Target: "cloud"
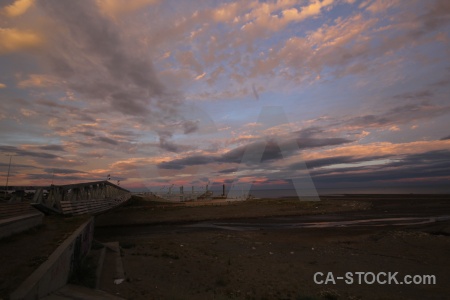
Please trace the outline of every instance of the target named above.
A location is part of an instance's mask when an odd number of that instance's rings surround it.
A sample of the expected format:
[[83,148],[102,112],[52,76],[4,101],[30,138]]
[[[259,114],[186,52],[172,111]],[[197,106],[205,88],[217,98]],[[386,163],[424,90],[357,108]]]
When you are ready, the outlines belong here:
[[[206,73],[204,83],[218,84],[217,75],[221,72],[224,79],[234,83],[218,89],[203,90],[190,98],[219,98],[252,94],[251,88],[237,92],[241,87],[242,81],[269,77],[274,79],[272,85],[263,85],[266,90],[280,87],[278,80],[286,80],[295,82],[312,81],[320,74],[322,79],[331,76],[343,76],[371,71],[380,63],[372,64],[373,60],[388,61],[392,56],[384,56],[386,52],[409,46],[412,39],[402,37],[415,14],[403,14],[398,18],[390,20],[389,29],[381,34],[377,30],[384,27],[381,21],[374,16],[356,12],[346,17],[324,22],[322,26],[316,30],[278,38],[267,45],[258,43],[257,52],[251,45],[265,37],[274,38],[276,32],[291,22],[300,22],[306,18],[317,17],[326,11],[343,4],[338,1],[314,1],[300,5],[295,1],[257,2],[230,2],[211,8],[199,7],[173,16],[174,22],[159,17],[156,23],[161,24],[158,28],[146,30],[140,41],[145,41],[145,45],[138,43],[138,47],[151,47],[148,52],[165,50],[183,45],[182,50],[174,50],[171,60],[165,60],[160,66],[165,68],[164,73],[171,73],[179,75],[187,70],[190,78],[187,83],[195,81],[195,77]],[[116,44],[115,53],[127,54],[111,56],[106,50],[104,62],[99,62],[97,55],[89,51],[81,56],[67,40],[61,39],[68,47],[58,46],[65,55],[53,55],[53,60],[59,70],[70,74],[77,65],[85,65],[83,61],[91,61],[98,67],[96,72],[84,72],[89,81],[72,83],[85,93],[94,94],[103,99],[119,111],[144,116],[148,111],[148,101],[142,98],[142,89],[113,92],[117,87],[116,83],[111,84],[110,80],[95,80],[95,87],[91,86],[93,74],[111,70],[108,57],[138,59],[136,51],[123,49],[130,41],[122,30],[107,18],[103,21],[87,23],[102,23],[107,33],[97,44]],[[135,6],[153,4],[153,1],[136,1],[132,3],[117,0],[103,1],[98,0],[97,6],[90,4],[90,14],[82,13],[87,17],[96,19],[96,12],[105,10],[116,11],[127,10],[126,6],[133,10]],[[373,1],[371,7],[394,7],[397,1]],[[77,34],[72,34],[77,40],[73,45],[80,45],[91,51],[91,47],[86,47],[79,30]],[[105,37],[111,37],[110,30],[118,33],[111,43],[105,41]],[[174,80],[160,80],[155,76],[161,85],[168,87]],[[429,11],[434,11],[433,5],[439,8],[439,2],[427,5]],[[421,7],[412,5],[407,12],[413,12]],[[220,31],[213,22],[225,23]],[[252,26],[256,28],[254,34],[245,32]],[[205,46],[199,49],[191,46],[199,43]],[[114,63],[123,67],[129,65],[127,59],[125,63]],[[161,105],[157,97],[150,102]],[[222,65],[228,66],[225,71],[219,72]],[[78,62],[69,62],[76,56]],[[326,77],[323,70],[330,70]],[[432,16],[439,18],[435,13],[428,13]],[[260,53],[252,58],[252,53]],[[91,35],[96,35],[94,28]]]
[[35,111],[23,108],[21,108],[20,111],[21,114],[26,117],[30,117],[36,115],[36,112]]
[[153,5],[160,2],[160,0],[96,0],[96,2],[101,11],[106,15],[114,18],[123,14],[130,13],[143,8],[149,5]]
[[[340,164],[349,164],[363,162],[368,162],[372,161],[387,158],[392,156],[390,155],[380,155],[376,156],[362,156],[358,157],[354,156],[343,156],[329,157],[317,159],[309,160],[305,162],[308,168],[312,169],[335,165]],[[299,168],[303,166],[303,164],[293,163],[289,168],[294,170]]]
[[187,51],[183,52],[179,52],[176,54],[176,58],[181,65],[182,66],[192,67],[195,71],[196,74],[200,74],[194,79],[197,80],[204,76],[203,67],[201,64],[194,55],[195,54],[191,51]]
[[95,134],[93,132],[85,131],[78,131],[80,132],[76,132],[79,134],[90,137],[95,137]]
[[16,0],[15,2],[5,7],[4,8],[3,10],[6,15],[10,17],[15,17],[19,16],[23,14],[34,4],[34,0]]
[[0,89],[2,89],[7,87],[6,84],[0,83]]
[[316,1],[311,1],[311,3],[307,6],[301,7],[300,11],[294,8],[288,9],[283,11],[282,13],[287,22],[290,21],[294,21],[298,22],[303,20],[307,18],[315,16],[321,13],[322,9],[333,4],[334,0],[314,0]]
[[49,153],[31,151],[22,149],[12,146],[0,146],[0,151],[3,152],[19,156],[26,156],[35,158],[54,159],[59,158],[59,156]]
[[[248,164],[257,164],[261,162],[269,161],[279,159],[283,157],[279,146],[277,142],[273,140],[266,141],[259,141],[253,142],[248,144],[231,150],[221,156],[217,160],[222,163],[241,163],[245,153],[251,154],[246,156],[249,159],[245,162]],[[261,149],[264,149],[262,154],[261,161],[259,161],[259,157],[256,155],[251,155],[254,153],[256,154],[260,152]]]
[[64,135],[66,136],[73,133],[81,128],[85,129],[87,128],[92,129],[93,125],[90,126],[85,123],[96,124],[96,117],[100,115],[96,110],[87,108],[75,103],[67,104],[59,102],[59,101],[43,99],[38,99],[26,105],[31,107],[32,106],[43,116],[47,116],[48,120],[47,124],[56,132],[60,135]]
[[43,40],[41,36],[31,31],[27,30],[22,30],[14,28],[0,28],[0,55],[18,51],[33,48],[38,46],[42,44]]
[[203,73],[195,77],[195,80],[199,80],[205,76],[206,74],[204,71]]
[[[375,127],[390,127],[396,124],[404,124],[423,119],[429,119],[450,113],[450,106],[441,106],[435,105],[429,102],[423,101],[424,102],[413,104],[408,104],[392,108],[383,113],[376,115],[373,114],[353,117],[342,122],[343,123],[350,126],[366,128]],[[402,94],[406,96],[410,97],[411,95]]]
[[158,167],[162,169],[169,169],[180,170],[188,166],[203,165],[211,163],[215,161],[215,158],[211,156],[207,156],[195,155],[196,156],[192,156],[180,159],[172,160],[173,161],[162,162],[158,164]]
[[[372,3],[371,10],[378,12],[368,16],[358,11],[343,18],[336,18],[333,23],[324,21],[322,26],[305,34],[291,35],[286,39],[276,39],[281,43],[264,47],[258,46],[258,55],[244,62],[242,59],[248,52],[256,50],[250,47],[242,48],[243,41],[250,43],[265,39],[271,39],[273,32],[283,27],[281,20],[289,19],[294,20],[300,19],[301,10],[293,7],[292,3],[285,7],[285,17],[281,18],[276,14],[272,14],[272,7],[261,4],[261,9],[254,8],[260,13],[248,14],[254,17],[244,28],[242,33],[232,32],[224,43],[233,44],[236,50],[231,54],[224,53],[221,58],[226,55],[230,58],[230,64],[240,71],[241,78],[255,79],[270,78],[273,85],[264,84],[267,90],[278,89],[281,82],[311,82],[317,78],[328,79],[335,77],[343,77],[355,74],[365,74],[369,72],[382,74],[385,70],[384,65],[389,66],[390,70],[395,70],[394,63],[397,51],[403,48],[411,48],[415,45],[430,43],[426,38],[418,37],[416,31],[425,30],[429,32],[443,28],[448,20],[445,18],[447,2],[443,1],[435,1],[426,6],[429,13],[424,13],[423,17],[417,17],[417,11],[425,9],[417,4],[407,8],[408,13],[403,13],[392,19],[387,27],[377,16],[379,10],[395,8],[401,2],[397,1],[377,1]],[[331,8],[335,3],[314,1],[311,5],[311,12],[320,12],[313,7],[322,7]],[[436,27],[427,27],[427,17],[431,20],[438,19]],[[244,35],[241,42],[235,37]]]
[[387,10],[399,5],[401,2],[398,0],[377,0],[373,2],[366,8],[366,9],[372,13],[381,13],[386,11]]
[[[174,96],[174,92],[170,92],[161,84],[150,60],[134,52],[116,25],[100,14],[93,1],[79,1],[64,3],[57,1],[47,0],[39,2],[48,17],[54,20],[56,29],[49,32],[51,52],[48,52],[47,59],[51,64],[56,75],[67,81],[69,88],[95,101],[109,105],[110,110],[133,116],[146,116],[148,120],[163,121],[167,114],[172,115],[179,98]],[[80,18],[86,21],[79,22]]]
[[427,32],[434,30],[440,27],[450,23],[450,17],[449,19],[450,11],[450,3],[445,0],[436,0],[425,13],[418,17],[423,23],[422,23]]
[[[32,169],[36,169],[37,167],[32,165],[26,164],[24,164],[12,163],[11,166],[12,164],[11,168],[17,169],[15,168]],[[6,170],[9,166],[9,161],[8,163],[4,163],[0,162],[0,168]]]
[[[273,48],[263,52],[251,62],[250,73],[250,78],[267,77],[279,77],[290,82],[309,82],[314,80],[326,69],[330,69],[326,76],[341,76],[361,72],[369,68],[367,61],[368,57],[381,55],[371,49],[371,29],[376,25],[377,19],[366,19],[360,13],[349,17],[336,19],[332,25],[326,23],[321,27],[304,35],[292,36]],[[277,86],[281,83],[275,80],[274,87],[268,86],[269,89]]]
[[296,140],[300,149],[313,148],[318,147],[333,146],[340,145],[353,142],[354,141],[349,139],[343,138],[300,138]]
[[252,88],[253,94],[256,100],[259,100],[259,95],[256,88],[254,84],[252,84]]
[[72,169],[54,168],[47,168],[42,171],[52,174],[74,174],[81,173],[85,173],[87,172]]
[[363,156],[396,155],[408,155],[412,154],[440,150],[449,148],[450,144],[449,140],[431,140],[429,141],[417,141],[401,143],[387,142],[376,142],[365,144],[356,143],[349,145],[343,145],[339,147],[334,147],[330,149],[323,149],[319,152],[305,153],[304,157],[306,161],[320,158],[346,156],[350,156],[359,157]]
[[[418,153],[408,154],[397,154],[364,156],[365,155],[355,156],[350,155],[344,156],[328,157],[306,161],[308,168],[316,187],[321,188],[338,188],[375,187],[382,188],[386,186],[393,186],[397,185],[407,186],[412,184],[416,185],[446,185],[450,177],[448,170],[450,166],[450,150],[443,149]],[[267,172],[267,170],[254,170],[251,175],[254,180],[267,183],[271,180],[273,185],[279,180],[285,181],[288,178],[296,178],[304,173],[296,174],[297,167],[303,168],[303,164],[294,163],[287,168],[278,168],[274,167],[270,169],[277,172]],[[249,176],[245,174],[235,176],[238,178]],[[356,163],[356,167],[351,165]]]
[[[270,77],[270,82],[264,81],[264,90],[278,89],[281,83],[314,80],[320,72],[328,67],[341,69],[337,74],[362,72],[369,69],[368,59],[372,45],[371,29],[377,24],[377,18],[365,19],[362,13],[335,19],[335,24],[329,25],[329,21],[324,22],[320,30],[286,35],[275,35],[282,29],[291,23],[300,22],[308,18],[320,16],[323,11],[330,10],[341,2],[327,1],[312,1],[302,6],[296,1],[256,2],[230,2],[213,9],[198,9],[190,16],[186,17],[175,25],[163,30],[176,32],[179,46],[194,43],[205,45],[200,48],[183,46],[182,50],[199,60],[206,73],[204,82],[216,88],[219,84],[221,89],[203,90],[190,98],[194,99],[239,97],[252,95],[252,88],[242,89],[243,85],[252,86],[248,81],[263,80]],[[193,72],[192,81],[198,74],[203,74],[195,62],[185,65]],[[163,36],[174,46],[178,46],[170,34],[159,33],[158,37]],[[211,22],[227,23],[219,28]],[[187,59],[178,59],[182,63]]]
[[[190,171],[192,166],[207,166],[213,173],[226,174],[242,161],[243,154],[253,149],[263,152],[261,168],[270,173],[272,168],[290,164],[301,154],[292,150],[287,160],[281,160],[283,146],[296,144],[314,171],[337,164],[363,164],[366,159],[443,147],[448,138],[437,141],[427,141],[429,129],[439,125],[423,122],[447,115],[450,108],[445,102],[445,65],[446,41],[441,38],[448,25],[448,1],[415,2],[406,4],[396,1],[367,1],[367,5],[358,10],[359,1],[297,1],[293,0],[204,2],[200,5],[179,4],[174,9],[165,2],[149,0],[82,0],[65,3],[55,0],[40,0],[29,6],[26,14],[17,18],[6,18],[2,24],[0,44],[0,53],[9,54],[1,59],[8,59],[6,77],[0,78],[9,86],[2,97],[0,118],[8,134],[4,142],[16,145],[16,150],[33,157],[35,162],[48,165],[48,155],[55,155],[59,168],[78,168],[71,164],[104,164],[136,155],[148,155],[161,169]],[[310,124],[321,124],[289,134],[277,132],[266,138],[255,132],[260,128],[249,128],[241,125],[252,119],[266,102],[277,102],[287,106],[297,129],[306,124],[301,118],[316,118],[322,108],[327,108],[327,118]],[[205,100],[201,104],[212,116],[210,121],[186,108],[184,92],[191,101]],[[216,133],[211,129],[215,122],[231,129]],[[417,143],[394,143],[404,138],[409,140],[421,138]],[[8,0],[18,7],[33,2]],[[27,43],[27,34],[35,36],[40,42]],[[402,125],[411,122],[420,129],[413,131]],[[19,144],[17,132],[22,141],[32,141],[34,146]],[[39,141],[44,145],[50,140],[61,145],[36,146]],[[358,111],[353,111],[349,101],[358,102]],[[249,171],[263,172],[250,162]],[[263,99],[262,103],[245,101],[252,98]],[[293,104],[309,106],[304,112]],[[362,172],[370,166],[345,172]],[[29,50],[30,56],[23,56],[23,50]],[[14,97],[28,99],[19,103]],[[393,143],[383,142],[382,138],[389,138]],[[432,88],[428,81],[442,88]],[[343,110],[348,115],[336,117]],[[420,78],[427,78],[420,86]]]
[[63,146],[59,145],[43,145],[45,146],[41,146],[38,148],[44,150],[57,151],[64,152],[66,151]]
[[[65,182],[69,182],[72,184],[74,184],[78,182],[85,182],[94,181],[105,180],[102,178],[97,177],[99,176],[87,175],[89,174],[83,175],[71,175],[62,173],[58,176],[53,175],[55,174],[47,173],[29,173],[31,174],[26,174],[25,179],[28,180],[39,180],[43,185],[42,180],[44,180],[48,181],[52,180],[55,182],[59,182],[63,181]],[[49,185],[50,185],[51,182],[45,182]]]
[[[188,166],[199,165],[206,165],[212,163],[226,164],[231,163],[240,164],[245,153],[247,153],[247,164],[256,164],[278,160],[284,158],[283,155],[292,155],[299,149],[304,149],[345,144],[353,141],[341,138],[290,138],[288,139],[279,139],[281,140],[270,139],[267,141],[255,141],[228,151],[221,155],[196,155],[164,162],[157,164],[158,168],[165,169],[173,169],[180,170]],[[263,150],[261,160],[257,156],[252,154],[260,153],[262,148]],[[280,149],[293,149],[283,154]],[[298,148],[291,148],[293,142],[298,144]]]
[[450,140],[450,135],[445,137],[444,137],[439,140]]
[[393,98],[400,99],[407,99],[422,100],[425,98],[429,98],[433,96],[434,94],[434,92],[430,90],[426,89],[427,90],[423,90],[416,92],[410,93],[412,92],[407,92],[399,94],[393,96]]
[[[240,28],[247,36],[251,40],[265,35],[265,32],[276,32],[280,30],[290,23],[295,22],[300,22],[306,19],[319,15],[323,9],[333,4],[334,0],[315,0],[304,6],[299,9],[292,7],[292,1],[279,1],[275,3],[267,4],[269,3],[260,3],[252,8],[250,12],[246,14],[244,18],[247,22]],[[281,10],[281,15],[276,14],[277,10]]]
[[234,2],[230,3],[225,3],[216,9],[214,9],[211,13],[212,19],[216,22],[229,22],[234,20],[237,16],[239,9],[242,9],[241,4],[237,2]]
[[[150,56],[142,53],[143,48],[151,52],[153,43],[145,45],[142,39],[134,39],[117,23],[102,14],[94,1],[75,1],[68,4],[53,0],[44,0],[37,2],[54,26],[46,32],[48,41],[48,50],[42,55],[52,69],[51,76],[58,77],[66,90],[71,91],[84,101],[83,115],[91,118],[95,115],[112,115],[125,121],[127,127],[159,133],[163,131],[157,128],[163,127],[170,133],[160,137],[161,149],[174,152],[178,151],[176,143],[170,140],[175,132],[190,133],[197,131],[195,121],[182,114],[183,95],[178,91],[178,86],[168,81],[162,82]],[[124,7],[126,2],[116,1],[99,1],[100,5],[115,7]],[[151,1],[135,1],[129,5],[147,5]],[[190,65],[196,59],[191,55],[184,57]],[[186,126],[173,127],[169,126],[173,121],[182,123]],[[59,125],[67,131],[75,126]],[[80,18],[86,21],[79,22]],[[80,111],[80,106],[76,105]]]
[[402,132],[407,127],[400,125],[411,124],[414,126],[407,126],[413,129],[422,122],[450,114],[450,106],[436,104],[428,100],[422,101],[423,95],[431,95],[427,92],[422,91],[415,93],[406,92],[394,96],[395,99],[407,99],[407,104],[390,107],[383,107],[371,114],[366,114],[347,116],[332,117],[326,115],[315,120],[310,120],[309,123],[315,125],[303,129],[297,132],[300,138],[306,139],[306,143],[309,144],[308,138],[315,137],[319,134],[323,137],[339,134],[346,134],[348,139],[354,139],[359,140],[373,133],[377,133],[373,129],[380,131]]
[[106,137],[96,137],[96,140],[112,145],[117,145],[119,144],[116,140]]
[[435,179],[435,183],[443,183],[448,180],[449,175],[448,171],[450,167],[450,150],[438,150],[426,152],[400,156],[393,162],[380,165],[351,168],[325,169],[318,171],[312,171],[311,174],[315,182],[321,184],[332,184],[337,186],[342,183],[359,185],[362,182],[375,184],[381,182],[390,183],[396,183],[401,182],[405,183],[413,181],[416,182],[428,182],[428,179]]
[[16,85],[19,87],[24,89],[32,87],[44,88],[57,86],[61,84],[60,80],[54,76],[41,74],[29,74],[27,79],[22,80]]
[[406,155],[398,161],[386,165],[389,167],[399,167],[407,165],[408,166],[423,165],[428,164],[426,165],[431,166],[434,164],[439,164],[443,162],[450,165],[450,150],[435,150],[421,153],[417,153]]
[[199,128],[198,123],[199,125],[199,121],[196,121],[188,120],[183,122],[184,132],[184,134],[189,134],[197,131]]
[[217,173],[222,174],[228,174],[233,173],[238,171],[238,168],[226,168],[228,169],[223,169],[217,172]]
[[176,143],[171,141],[166,137],[162,136],[162,138],[160,135],[160,142],[159,144],[161,149],[163,149],[170,152],[174,152],[176,153],[182,151],[180,145]]

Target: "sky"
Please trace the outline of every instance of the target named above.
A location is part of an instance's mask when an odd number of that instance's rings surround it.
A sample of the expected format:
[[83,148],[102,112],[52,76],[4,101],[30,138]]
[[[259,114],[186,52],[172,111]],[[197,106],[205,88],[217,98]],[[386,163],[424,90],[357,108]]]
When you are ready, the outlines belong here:
[[319,192],[333,189],[385,191],[398,187],[405,192],[441,192],[450,181],[450,2],[446,0],[312,0],[244,1],[192,0],[89,0],[72,1],[50,0],[0,0],[0,184],[6,180],[11,155],[9,185],[49,185],[106,180],[109,173],[112,182],[132,190],[149,189],[153,191],[170,186],[209,186],[252,184],[255,189],[285,189],[301,178],[310,178]]

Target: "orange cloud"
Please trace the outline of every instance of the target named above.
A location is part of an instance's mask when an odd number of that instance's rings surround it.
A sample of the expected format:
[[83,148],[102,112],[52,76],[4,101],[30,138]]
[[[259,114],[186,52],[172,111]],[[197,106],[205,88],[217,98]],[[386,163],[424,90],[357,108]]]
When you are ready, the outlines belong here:
[[362,157],[366,156],[389,155],[412,154],[436,150],[449,149],[450,147],[450,140],[435,140],[431,141],[418,141],[406,143],[401,143],[379,142],[361,145],[356,144],[340,147],[317,152],[306,153],[302,156],[306,160],[338,156],[349,156]]
[[333,4],[334,0],[325,0],[321,1],[317,0],[311,3],[307,6],[302,7],[300,11],[299,11],[295,8],[288,9],[283,11],[283,15],[285,19],[286,22],[295,21],[300,21],[305,19],[309,17],[312,17],[319,14],[323,8]]
[[34,47],[40,45],[42,42],[42,38],[37,34],[30,31],[25,31],[13,28],[0,28],[0,55]]
[[400,1],[398,0],[377,0],[367,7],[367,10],[373,13],[377,13],[386,11],[387,10],[400,4]]
[[[262,29],[274,31],[277,31],[285,27],[289,22],[299,22],[311,17],[321,14],[322,9],[333,4],[334,0],[314,0],[309,4],[300,8],[300,10],[292,6],[296,3],[291,1],[279,1],[275,4],[262,3],[248,14],[244,18],[250,21],[241,28],[254,34],[259,34],[264,31]],[[282,9],[282,18],[273,13],[280,9]]]
[[160,2],[159,0],[96,0],[98,6],[101,12],[110,17],[114,18],[122,14],[125,14],[133,12],[146,6],[156,4]]
[[239,7],[237,2],[235,3],[228,3],[223,5],[219,8],[213,11],[212,16],[215,22],[226,22],[231,21],[235,19],[237,15]]
[[23,108],[21,108],[20,111],[22,115],[26,117],[30,117],[36,114],[36,112],[35,111]]
[[55,77],[41,74],[30,74],[27,79],[23,80],[18,83],[18,87],[22,88],[37,87],[41,87],[39,88],[53,86],[57,85],[60,81],[56,78]]
[[23,14],[33,5],[34,1],[35,0],[18,0],[13,3],[13,4],[6,6],[3,10],[6,15],[10,17],[15,17],[19,16]]

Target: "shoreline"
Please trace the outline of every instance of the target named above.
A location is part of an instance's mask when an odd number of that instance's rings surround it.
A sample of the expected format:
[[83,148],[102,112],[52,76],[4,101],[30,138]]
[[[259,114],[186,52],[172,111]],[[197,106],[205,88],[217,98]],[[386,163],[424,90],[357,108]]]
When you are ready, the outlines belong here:
[[[207,201],[194,206],[148,201],[136,197],[126,205],[109,212],[96,216],[95,238],[102,242],[118,241],[122,246],[123,261],[127,274],[127,281],[121,285],[107,284],[105,290],[120,294],[126,298],[142,299],[157,298],[192,299],[218,297],[242,299],[280,299],[299,299],[303,295],[316,299],[324,299],[320,295],[329,291],[323,286],[319,287],[311,281],[311,272],[319,270],[334,270],[333,264],[344,264],[335,271],[345,271],[345,264],[354,268],[377,269],[380,264],[405,271],[428,272],[439,272],[439,278],[449,278],[450,270],[440,268],[450,265],[450,259],[447,254],[450,250],[450,220],[426,224],[369,226],[338,226],[326,228],[293,228],[290,224],[321,222],[343,222],[360,219],[402,217],[409,218],[429,216],[450,215],[450,195],[357,195],[327,197],[318,202],[304,202],[287,198],[235,201],[222,205]],[[35,248],[50,250],[47,238],[55,225],[45,225],[37,230],[12,237],[2,241],[2,253],[15,253],[16,243],[23,246],[31,239]],[[24,262],[37,267],[47,254],[31,253],[20,247],[22,255],[8,261],[3,270],[22,270]],[[370,299],[374,289],[368,286],[361,289],[350,286],[351,292],[345,292],[348,286],[334,288],[340,299]],[[19,277],[13,276],[2,284],[2,294],[18,283]],[[416,293],[403,289],[408,296],[403,299],[414,299],[416,294],[424,297],[425,290],[415,287]],[[345,253],[353,250],[368,259],[352,261]],[[270,277],[273,272],[299,278],[300,282],[287,278],[283,278],[290,286],[276,277]],[[439,295],[450,294],[450,289],[440,286],[430,288]],[[290,264],[302,270],[307,266],[308,274],[298,274],[293,268],[282,269]],[[170,274],[185,273],[184,282],[174,281]],[[79,218],[57,218],[59,223],[68,225]],[[293,254],[286,252],[291,246],[298,255],[295,261],[289,260]],[[394,295],[395,290],[391,289],[383,299],[397,299]],[[158,289],[149,289],[148,283],[157,282]],[[173,292],[174,286],[184,291],[181,295]],[[154,274],[146,273],[147,268],[159,270]],[[228,266],[227,260],[233,261],[232,266],[242,266],[237,269]],[[310,247],[328,254],[323,256]],[[237,279],[242,277],[249,278],[248,282]],[[204,287],[196,282],[206,282]],[[47,216],[48,220],[56,218]]]
[[[170,218],[165,219],[165,223],[156,225],[138,225],[144,205],[133,209],[133,203],[128,209],[124,206],[122,223],[130,221],[126,227],[96,227],[95,237],[102,242],[117,241],[122,247],[122,259],[128,278],[119,286],[105,279],[102,289],[128,299],[285,299],[421,299],[428,298],[445,299],[450,293],[450,288],[446,283],[446,278],[450,277],[450,256],[450,220],[426,224],[313,228],[257,228],[253,230],[235,230],[229,226],[198,228],[168,223]],[[431,199],[421,197],[405,198],[383,195],[364,202],[372,204],[360,210],[326,212],[322,205],[323,213],[313,214],[315,206],[303,207],[303,213],[308,210],[311,214],[305,215],[241,218],[227,219],[234,223],[244,221],[248,223],[295,222],[299,219],[330,221],[330,217],[344,221],[355,217],[380,216],[391,214],[403,215],[450,214],[450,199],[447,195]],[[438,280],[435,285],[348,284],[341,282],[327,285],[314,283],[314,274],[331,272],[336,276],[341,276],[347,272],[398,272],[402,275],[434,274]],[[163,215],[162,219],[168,215],[175,217],[182,215],[180,211],[196,212],[203,215],[216,216],[219,212],[229,214],[228,206],[180,207],[160,207],[152,202],[153,214],[157,212]],[[283,200],[277,199],[261,205],[271,209],[280,208],[297,208],[288,202],[276,204]],[[329,209],[333,205],[354,203],[355,197],[351,200],[339,198],[322,203]],[[99,217],[116,219],[120,214],[112,214]],[[216,224],[227,220],[222,219],[206,222]],[[201,223],[191,216],[191,223]],[[255,200],[250,204],[254,206],[259,202]],[[132,215],[140,218],[133,220]]]
[[354,194],[356,195],[334,196],[322,197],[322,201],[299,201],[293,198],[263,199],[256,199],[243,201],[205,200],[194,202],[162,202],[146,200],[135,196],[128,205],[119,208],[96,217],[96,227],[112,227],[149,225],[180,224],[205,221],[220,220],[254,219],[287,216],[301,216],[320,215],[334,213],[344,216],[354,215],[372,217],[389,215],[394,216],[402,216],[406,214],[421,216],[428,214],[436,216],[440,214],[443,206],[447,209],[450,201],[450,195],[394,195],[390,194],[380,195],[374,195]]

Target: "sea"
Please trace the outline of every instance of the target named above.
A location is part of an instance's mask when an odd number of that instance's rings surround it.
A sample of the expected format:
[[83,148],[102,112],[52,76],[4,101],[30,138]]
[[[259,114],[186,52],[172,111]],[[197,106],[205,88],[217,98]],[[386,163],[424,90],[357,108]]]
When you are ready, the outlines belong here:
[[[355,187],[351,188],[347,187],[343,188],[319,188],[315,191],[300,191],[300,196],[309,196],[317,194],[320,196],[333,195],[365,194],[450,194],[450,187],[444,186],[408,186],[406,187]],[[262,189],[261,189],[251,187],[249,194],[256,198],[271,198],[294,197],[298,197],[296,190],[293,188]],[[220,189],[216,186],[214,186],[208,190],[212,191],[214,196],[220,196],[222,193],[222,189]],[[235,197],[240,197],[242,196],[239,190],[237,189]],[[134,190],[132,192],[148,192],[148,190]],[[226,192],[228,194],[228,188]]]
[[[332,195],[357,194],[450,194],[450,187],[410,187],[394,187],[372,188],[329,188],[317,189],[317,194],[321,196]],[[293,197],[298,197],[297,193],[295,189],[251,189],[250,194],[256,198],[270,198]],[[215,195],[219,195],[220,191],[214,191]],[[300,192],[300,196],[302,196],[303,192]]]

